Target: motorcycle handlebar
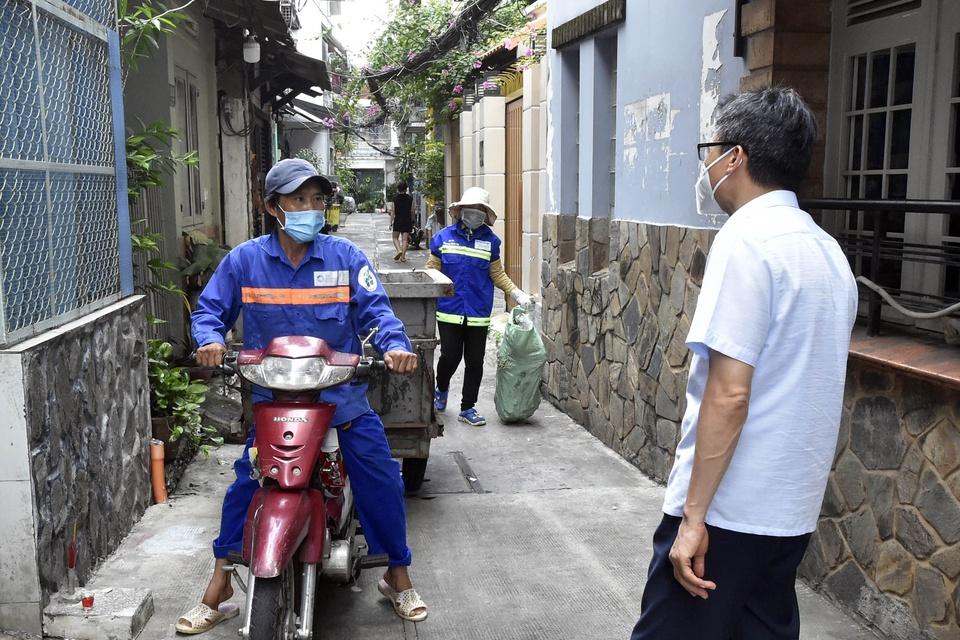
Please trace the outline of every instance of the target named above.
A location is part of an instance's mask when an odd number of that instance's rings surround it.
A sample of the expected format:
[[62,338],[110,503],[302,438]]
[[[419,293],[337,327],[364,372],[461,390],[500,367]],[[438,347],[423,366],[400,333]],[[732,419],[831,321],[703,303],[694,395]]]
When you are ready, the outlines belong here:
[[[230,376],[238,374],[237,363],[238,352],[234,351],[229,351],[225,353],[223,361],[220,365],[213,367],[194,367],[201,369],[212,371],[226,376]],[[386,363],[382,360],[373,358],[364,358],[357,366],[355,378],[365,378],[370,376],[375,373],[387,371]],[[196,352],[192,352],[188,358],[196,363]]]
[[376,372],[382,372],[387,370],[386,364],[383,360],[375,359],[365,359],[358,365],[355,377],[360,378],[368,377]]

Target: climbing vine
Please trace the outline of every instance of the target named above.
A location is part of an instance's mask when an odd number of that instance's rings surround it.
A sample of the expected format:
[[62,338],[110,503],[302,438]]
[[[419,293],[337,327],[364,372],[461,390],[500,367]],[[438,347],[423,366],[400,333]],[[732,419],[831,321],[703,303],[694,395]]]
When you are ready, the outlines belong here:
[[[443,144],[434,139],[434,126],[448,121],[462,109],[467,88],[491,69],[485,69],[484,54],[499,46],[517,51],[518,59],[511,67],[514,74],[540,58],[542,28],[532,28],[524,11],[530,0],[503,0],[474,21],[458,20],[458,12],[465,3],[456,4],[450,0],[400,0],[384,29],[367,53],[368,64],[359,70],[340,63],[331,70],[343,89],[335,104],[335,115],[324,122],[327,127],[352,135],[335,136],[338,159],[344,157],[340,151],[352,149],[353,139],[366,139],[365,131],[390,119],[401,132],[412,122],[427,122],[427,135],[396,150],[380,150],[399,157],[399,174],[402,179],[414,178],[420,181],[422,192],[431,200],[443,200]],[[452,29],[459,29],[459,44],[447,49],[436,47],[441,36]],[[484,87],[489,89],[496,80],[486,80]],[[349,183],[349,176],[342,176],[343,183]],[[348,170],[338,167],[338,175]]]

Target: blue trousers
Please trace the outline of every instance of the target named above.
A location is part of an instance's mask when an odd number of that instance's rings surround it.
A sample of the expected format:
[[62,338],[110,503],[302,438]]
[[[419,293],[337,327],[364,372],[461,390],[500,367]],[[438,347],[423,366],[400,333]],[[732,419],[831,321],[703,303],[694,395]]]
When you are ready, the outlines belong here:
[[715,582],[717,587],[706,600],[689,595],[674,577],[669,555],[681,521],[678,517],[665,515],[653,537],[653,554],[642,599],[641,614],[631,636],[632,640],[798,640],[800,630],[799,612],[795,592],[796,570],[804,555],[810,536],[779,537],[744,534],[707,525],[709,537],[705,578]]
[[[353,492],[359,517],[371,555],[388,554],[390,566],[410,566],[413,555],[407,546],[404,490],[399,463],[392,459],[381,418],[371,410],[346,424],[338,426],[340,446]],[[252,431],[242,455],[234,464],[236,479],[227,490],[222,507],[220,534],[213,544],[215,558],[226,558],[230,551],[239,553],[242,547],[243,527],[248,508],[259,485],[251,476],[252,468],[248,453],[255,437]]]

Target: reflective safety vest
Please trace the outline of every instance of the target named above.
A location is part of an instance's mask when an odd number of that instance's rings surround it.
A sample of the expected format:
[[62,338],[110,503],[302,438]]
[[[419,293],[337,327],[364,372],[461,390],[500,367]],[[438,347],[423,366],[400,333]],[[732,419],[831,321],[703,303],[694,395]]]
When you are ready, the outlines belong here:
[[454,293],[452,297],[439,298],[437,302],[437,321],[470,326],[489,326],[493,303],[494,284],[490,275],[490,266],[492,262],[500,259],[500,249],[501,241],[488,225],[483,225],[468,237],[467,232],[458,222],[447,227],[432,237],[430,250],[433,256],[441,260],[441,271],[454,282]]

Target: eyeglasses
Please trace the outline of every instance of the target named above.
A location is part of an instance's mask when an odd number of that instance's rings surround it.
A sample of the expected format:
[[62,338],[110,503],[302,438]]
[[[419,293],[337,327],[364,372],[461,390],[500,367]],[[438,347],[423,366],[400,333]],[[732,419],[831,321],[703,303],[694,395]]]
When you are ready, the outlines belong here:
[[728,141],[719,141],[715,142],[697,143],[698,156],[701,162],[705,161],[710,148],[716,146],[726,147],[743,146],[736,142]]

